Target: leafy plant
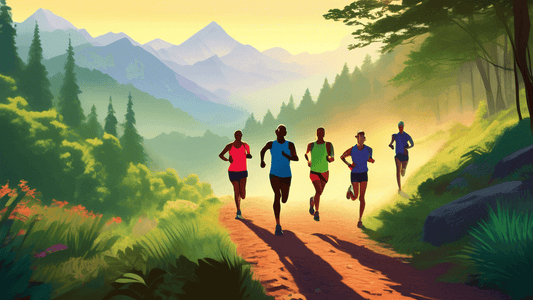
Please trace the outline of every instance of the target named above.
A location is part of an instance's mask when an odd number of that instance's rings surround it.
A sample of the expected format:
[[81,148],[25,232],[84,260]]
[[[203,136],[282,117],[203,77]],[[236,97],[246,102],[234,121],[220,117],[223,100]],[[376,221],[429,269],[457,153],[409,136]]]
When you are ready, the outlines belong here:
[[104,259],[108,265],[107,271],[109,277],[115,279],[121,276],[125,273],[129,273],[137,270],[143,272],[146,270],[147,260],[143,247],[137,244],[136,244],[131,247],[127,247],[124,251],[118,249],[116,256],[110,256],[106,255]]
[[503,207],[498,201],[496,212],[490,207],[488,222],[482,221],[477,228],[473,228],[470,232],[474,241],[464,248],[461,254],[454,256],[467,264],[473,265],[475,270],[473,276],[480,286],[497,287],[507,292],[518,299],[528,296],[533,296],[533,292],[529,288],[532,278],[531,271],[533,267],[533,212],[525,213],[509,207]]
[[[0,290],[2,290],[2,299],[16,299],[29,296],[32,299],[47,299],[51,291],[51,286],[40,282],[30,282],[33,272],[30,268],[34,259],[29,248],[25,247],[26,234],[14,236],[12,232],[10,235],[13,220],[8,219],[17,204],[18,204],[27,193],[16,195],[16,191],[7,201],[4,193],[0,199],[0,207],[7,206],[8,208],[6,212],[0,220],[0,240],[3,244],[0,248]],[[34,216],[30,222],[30,226],[27,232],[31,232],[38,216]]]

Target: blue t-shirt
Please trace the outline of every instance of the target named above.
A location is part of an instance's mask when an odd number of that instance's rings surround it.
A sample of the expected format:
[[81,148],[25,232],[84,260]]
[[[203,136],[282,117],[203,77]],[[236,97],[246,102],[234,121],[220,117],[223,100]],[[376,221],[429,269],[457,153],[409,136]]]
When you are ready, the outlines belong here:
[[286,140],[282,145],[276,140],[272,141],[272,146],[270,150],[272,158],[271,161],[271,165],[270,174],[279,177],[292,177],[290,166],[290,160],[282,155],[282,151],[289,155],[291,154],[289,147],[289,141]]
[[353,163],[356,163],[355,167],[350,171],[353,173],[363,173],[368,171],[367,163],[367,159],[372,158],[372,148],[369,147],[365,145],[364,146],[362,150],[359,150],[356,145],[352,147],[351,156]]
[[396,142],[396,146],[395,151],[397,153],[403,154],[406,146],[408,145],[407,142],[410,141],[412,146],[413,145],[414,145],[413,141],[410,135],[405,132],[405,131],[401,134],[399,133],[391,135]]

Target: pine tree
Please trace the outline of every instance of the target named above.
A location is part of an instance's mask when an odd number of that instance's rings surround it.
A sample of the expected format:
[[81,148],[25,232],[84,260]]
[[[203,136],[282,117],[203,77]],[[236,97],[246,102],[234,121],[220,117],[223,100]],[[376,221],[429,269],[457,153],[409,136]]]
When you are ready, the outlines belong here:
[[106,133],[108,133],[117,137],[117,126],[118,122],[115,116],[114,115],[115,112],[112,105],[112,100],[111,96],[110,96],[108,108],[108,113],[105,119],[105,123],[104,128]]
[[321,115],[325,113],[325,111],[328,107],[328,103],[330,100],[331,88],[330,86],[327,78],[325,78],[323,86],[320,91],[316,104],[317,115]]
[[35,25],[34,36],[29,52],[28,59],[28,63],[24,70],[21,80],[21,89],[28,103],[31,110],[38,111],[45,111],[51,109],[53,96],[50,90],[51,84],[47,76],[48,74],[46,68],[42,63],[43,55],[43,50],[40,39],[39,32],[39,27],[36,21]]
[[136,122],[135,118],[135,114],[132,108],[133,106],[132,97],[130,92],[128,97],[127,112],[125,116],[124,133],[120,140],[123,150],[124,158],[127,163],[131,162],[135,164],[139,163],[146,164],[147,158],[143,144],[143,138],[138,133],[135,127]]
[[78,95],[81,91],[76,81],[76,77],[74,71],[75,64],[74,57],[74,53],[70,38],[69,39],[69,46],[67,52],[67,60],[65,64],[65,73],[63,83],[60,89],[59,100],[59,111],[63,118],[63,123],[73,128],[79,127],[85,118]]
[[342,71],[340,75],[337,75],[336,79],[332,87],[331,92],[331,101],[330,105],[338,110],[346,110],[346,105],[350,105],[353,103],[350,103],[353,98],[352,87],[349,71],[347,64],[345,64]]
[[285,119],[282,124],[284,124],[289,127],[290,127],[295,124],[296,108],[294,100],[292,93],[291,95],[285,111]]
[[263,130],[263,133],[269,133],[275,130],[279,124],[276,123],[276,119],[275,118],[271,112],[269,108],[263,119],[262,126]]
[[315,110],[315,104],[312,99],[309,89],[307,88],[297,110],[298,111],[297,115],[299,120],[307,120],[314,117],[313,113]]
[[104,130],[103,129],[97,118],[96,108],[94,104],[92,105],[91,111],[87,117],[87,122],[82,126],[81,131],[83,137],[87,139],[101,138],[103,135]]
[[258,134],[260,129],[260,125],[258,121],[255,118],[253,112],[247,120],[246,119],[245,125],[243,129],[243,135],[250,135],[250,136]]
[[0,74],[11,77],[17,80],[19,79],[23,68],[23,63],[17,52],[17,48],[15,44],[16,29],[13,27],[13,23],[11,11],[11,7],[7,6],[6,0],[0,0]]

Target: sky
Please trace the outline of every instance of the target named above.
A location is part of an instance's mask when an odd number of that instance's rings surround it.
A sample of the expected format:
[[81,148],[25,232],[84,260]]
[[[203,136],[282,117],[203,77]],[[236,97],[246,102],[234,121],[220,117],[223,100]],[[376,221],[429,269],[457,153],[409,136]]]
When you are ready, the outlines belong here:
[[50,10],[55,14],[66,19],[79,29],[84,28],[94,37],[110,32],[124,32],[142,45],[156,38],[178,45],[213,21],[219,24],[228,34],[241,43],[251,45],[260,51],[280,46],[294,55],[302,52],[317,53],[338,49],[341,40],[356,29],[353,27],[347,26],[341,21],[326,20],[323,16],[329,9],[342,8],[354,1],[331,0],[327,1],[299,0],[203,0],[187,1],[165,0],[127,0],[75,0],[25,0],[21,1],[7,0],[7,4],[12,8],[14,22],[22,22],[40,8]]

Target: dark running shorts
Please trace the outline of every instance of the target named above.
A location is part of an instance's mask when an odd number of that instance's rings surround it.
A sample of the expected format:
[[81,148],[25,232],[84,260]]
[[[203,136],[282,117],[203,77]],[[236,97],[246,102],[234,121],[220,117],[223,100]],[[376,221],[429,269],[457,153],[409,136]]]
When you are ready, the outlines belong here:
[[362,172],[364,173],[351,173],[351,182],[361,182],[368,181],[368,176],[367,172]]
[[230,181],[232,182],[235,181],[239,181],[243,178],[244,178],[248,177],[248,172],[246,171],[235,172],[233,171],[228,171]]
[[291,183],[291,178],[293,177],[280,177],[270,174],[269,173],[269,177],[270,179],[274,178],[278,178],[280,182],[285,184],[290,185]]
[[395,157],[399,159],[398,160],[401,162],[404,162],[408,161],[409,158],[408,155],[405,155],[401,153],[397,153]]

